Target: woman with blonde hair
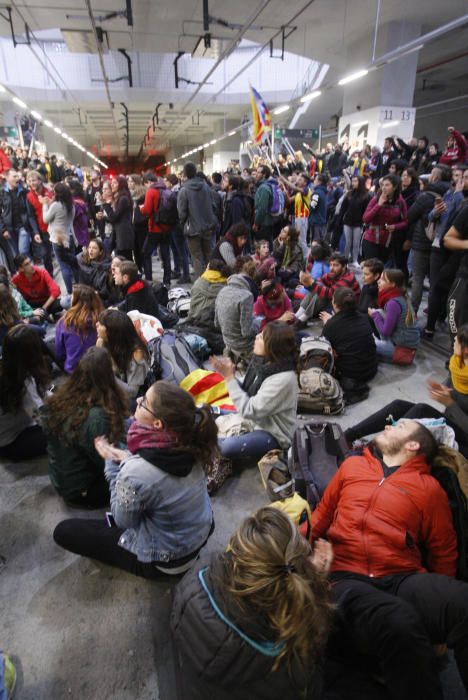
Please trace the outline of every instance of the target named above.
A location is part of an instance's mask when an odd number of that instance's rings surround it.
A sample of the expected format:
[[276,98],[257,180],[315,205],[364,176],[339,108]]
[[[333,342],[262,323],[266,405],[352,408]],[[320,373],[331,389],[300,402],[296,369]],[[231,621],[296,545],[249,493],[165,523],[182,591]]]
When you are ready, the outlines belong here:
[[101,300],[97,292],[89,286],[82,284],[74,284],[72,291],[72,301],[71,306],[57,324],[55,338],[55,356],[59,363],[63,364],[65,372],[69,374],[73,371],[86,350],[96,344],[97,336],[96,326],[100,314],[104,308]]
[[276,508],[268,506],[247,518],[233,535],[226,552],[213,554],[201,563],[201,567],[187,575],[176,590],[171,622],[186,678],[190,684],[192,700],[199,698],[262,698],[288,700],[302,698],[319,684],[319,667],[330,630],[332,612],[326,576],[332,557],[331,545],[320,540],[313,551],[308,541],[302,537],[291,519]]

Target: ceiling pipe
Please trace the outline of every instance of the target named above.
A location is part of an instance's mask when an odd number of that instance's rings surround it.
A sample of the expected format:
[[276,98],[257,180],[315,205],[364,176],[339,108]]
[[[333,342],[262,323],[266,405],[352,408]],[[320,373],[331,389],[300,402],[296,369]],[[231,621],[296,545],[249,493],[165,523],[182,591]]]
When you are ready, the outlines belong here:
[[114,105],[110,93],[109,84],[109,80],[106,72],[102,50],[98,37],[97,29],[92,9],[90,0],[85,0],[86,5],[93,32],[93,34],[99,59],[105,87],[109,108],[111,112],[114,129],[116,143],[120,150],[120,142],[117,124],[114,112]]
[[373,60],[370,65],[372,67],[379,67],[392,60],[394,60],[403,54],[415,49],[422,44],[424,45],[442,36],[451,31],[468,24],[468,14],[466,14],[425,34],[419,36],[412,40]]
[[421,67],[421,68],[417,69],[416,73],[419,74],[432,70],[439,67],[456,61],[467,56],[468,56],[468,51],[455,55],[439,61],[435,63]]

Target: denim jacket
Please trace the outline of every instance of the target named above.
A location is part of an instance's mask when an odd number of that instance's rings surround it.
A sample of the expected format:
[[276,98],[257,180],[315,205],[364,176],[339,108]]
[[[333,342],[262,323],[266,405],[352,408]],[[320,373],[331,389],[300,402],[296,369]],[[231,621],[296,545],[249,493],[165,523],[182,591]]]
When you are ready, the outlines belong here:
[[119,545],[136,555],[138,560],[144,562],[168,562],[186,557],[200,548],[208,537],[212,523],[213,515],[203,470],[199,464],[195,464],[190,473],[183,477],[177,477],[167,473],[137,455],[130,455],[119,464],[110,460],[106,461],[105,474],[110,486],[111,498],[111,509],[117,526],[125,530],[119,541]]

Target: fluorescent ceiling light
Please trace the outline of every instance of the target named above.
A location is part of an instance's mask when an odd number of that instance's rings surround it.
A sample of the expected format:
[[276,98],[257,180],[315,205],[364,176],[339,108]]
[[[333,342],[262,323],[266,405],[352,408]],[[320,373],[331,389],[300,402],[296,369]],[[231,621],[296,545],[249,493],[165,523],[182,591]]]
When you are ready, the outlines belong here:
[[210,143],[206,142],[208,143],[203,144],[203,148],[205,148],[209,147]]
[[236,131],[234,130],[228,133],[230,134],[227,135],[232,136],[236,134]]
[[359,127],[368,124],[368,120],[364,120],[366,121],[363,121],[351,124],[352,127]]
[[6,90],[4,86],[0,84],[0,92],[2,93],[6,92]]
[[282,105],[273,110],[273,114],[278,115],[287,111],[291,108],[290,107],[289,105]]
[[27,104],[19,98],[15,96],[12,99],[15,104],[24,109],[28,108],[27,107]]
[[54,127],[54,131],[58,134],[60,135],[62,134],[62,130],[58,127]]
[[209,145],[213,145],[217,143],[217,139],[213,139],[213,140],[209,142]]
[[61,134],[62,138],[67,139],[69,138],[67,134],[65,133],[67,132],[63,132],[63,130]]
[[300,102],[305,103],[318,97],[321,95],[321,90],[317,90],[308,94],[307,94],[300,98]]
[[46,119],[44,122],[45,126],[49,127],[50,128],[54,128],[53,123],[49,120]]
[[34,110],[31,111],[31,116],[38,120],[42,120],[42,118],[41,114]]
[[368,70],[366,69],[362,69],[339,80],[338,85],[342,86],[367,75],[368,74]]
[[395,120],[393,121],[392,121],[382,124],[382,128],[388,128],[393,126],[397,126],[400,122],[400,120]]

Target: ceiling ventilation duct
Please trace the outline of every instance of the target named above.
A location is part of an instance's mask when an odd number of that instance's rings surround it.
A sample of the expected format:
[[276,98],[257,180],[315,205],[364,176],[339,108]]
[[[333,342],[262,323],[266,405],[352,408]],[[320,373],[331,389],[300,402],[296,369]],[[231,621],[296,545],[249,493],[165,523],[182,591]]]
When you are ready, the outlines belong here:
[[[61,33],[69,51],[72,53],[79,53],[96,54],[97,52],[93,31],[89,30],[75,30],[61,29]],[[101,49],[103,53],[108,53],[109,49],[108,36],[106,31],[104,31],[98,26],[96,30]]]

